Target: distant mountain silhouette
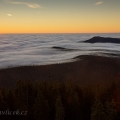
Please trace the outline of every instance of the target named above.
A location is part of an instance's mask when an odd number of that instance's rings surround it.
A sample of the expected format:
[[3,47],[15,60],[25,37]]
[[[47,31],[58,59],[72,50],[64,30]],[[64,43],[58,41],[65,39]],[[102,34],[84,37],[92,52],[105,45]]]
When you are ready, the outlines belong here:
[[120,44],[120,39],[118,38],[117,38],[103,37],[96,36],[92,38],[88,40],[87,40],[83,42],[90,43],[115,43]]

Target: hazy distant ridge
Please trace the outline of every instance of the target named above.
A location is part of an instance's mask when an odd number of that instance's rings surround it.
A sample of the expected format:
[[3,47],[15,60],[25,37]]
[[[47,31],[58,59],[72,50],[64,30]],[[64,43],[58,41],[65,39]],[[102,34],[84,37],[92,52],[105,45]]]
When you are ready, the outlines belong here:
[[120,38],[116,38],[104,37],[103,37],[96,36],[92,38],[88,40],[87,40],[83,42],[90,43],[115,43],[120,44]]

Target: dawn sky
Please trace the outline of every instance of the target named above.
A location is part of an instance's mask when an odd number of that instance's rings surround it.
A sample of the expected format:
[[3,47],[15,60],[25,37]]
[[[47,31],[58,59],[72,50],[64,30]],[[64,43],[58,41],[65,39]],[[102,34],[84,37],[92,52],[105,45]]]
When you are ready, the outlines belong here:
[[96,33],[101,32],[99,33],[110,32],[120,32],[120,0],[69,0],[0,0],[0,33]]

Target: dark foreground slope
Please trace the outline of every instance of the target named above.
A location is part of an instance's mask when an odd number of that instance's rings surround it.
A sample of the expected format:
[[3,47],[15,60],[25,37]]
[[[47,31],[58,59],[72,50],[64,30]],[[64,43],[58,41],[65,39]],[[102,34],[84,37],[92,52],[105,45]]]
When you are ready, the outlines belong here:
[[97,36],[95,37],[94,37],[88,40],[87,40],[83,42],[90,43],[115,43],[120,44],[120,39],[119,38],[115,38],[105,37],[101,37]]
[[15,84],[17,80],[29,80],[34,81],[39,80],[37,81],[46,80],[51,80],[66,81],[72,79],[79,82],[80,83],[84,84],[85,83],[98,83],[103,81],[106,82],[114,80],[119,78],[120,70],[120,58],[114,58],[98,56],[84,55],[85,56],[81,56],[74,58],[76,59],[80,59],[74,62],[59,64],[48,65],[34,66],[24,66],[11,68],[3,69],[0,70],[0,85],[3,86],[9,87],[14,85]]
[[[113,58],[96,56],[92,56],[88,55],[89,56],[82,56],[76,57],[77,61],[69,63],[49,65],[37,66],[26,66],[11,68],[0,70],[0,85],[1,83],[0,92],[0,120],[59,120],[120,120],[120,78],[120,58]],[[14,88],[9,90],[5,88],[11,87]],[[31,82],[35,80],[37,82]],[[67,82],[61,82],[65,80]],[[17,80],[17,84],[15,84]]]

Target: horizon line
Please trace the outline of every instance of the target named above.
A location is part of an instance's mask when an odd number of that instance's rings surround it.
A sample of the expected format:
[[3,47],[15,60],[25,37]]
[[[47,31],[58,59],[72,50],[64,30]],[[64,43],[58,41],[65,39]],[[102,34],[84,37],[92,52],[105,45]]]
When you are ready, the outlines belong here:
[[1,34],[120,34],[120,32],[79,32],[73,33],[75,32],[72,33],[70,32],[66,33],[68,32],[64,33],[60,32],[56,33],[48,33],[50,32],[46,33],[31,33],[27,32],[29,33],[0,33]]

